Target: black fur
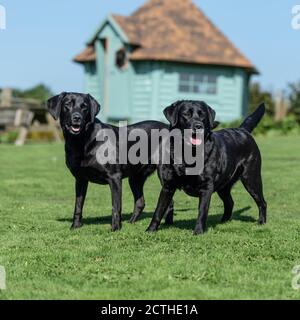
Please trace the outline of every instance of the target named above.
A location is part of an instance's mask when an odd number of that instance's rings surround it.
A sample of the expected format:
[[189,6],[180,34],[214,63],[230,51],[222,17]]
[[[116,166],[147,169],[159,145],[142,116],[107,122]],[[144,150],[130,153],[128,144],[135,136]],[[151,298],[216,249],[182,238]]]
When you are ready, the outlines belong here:
[[250,116],[244,121],[240,128],[234,129],[228,129],[212,132],[212,129],[216,126],[215,119],[215,112],[205,102],[191,101],[180,101],[165,109],[164,113],[172,128],[187,129],[204,129],[205,142],[204,161],[204,170],[201,175],[193,176],[187,176],[183,170],[179,170],[177,165],[163,165],[161,174],[163,186],[160,195],[156,210],[148,230],[152,232],[157,230],[164,212],[172,200],[174,194],[177,189],[183,189],[189,196],[199,197],[199,213],[195,229],[194,234],[202,234],[205,230],[208,213],[212,194],[216,191],[224,203],[224,213],[222,221],[225,222],[231,219],[234,204],[231,195],[231,190],[234,184],[240,179],[247,190],[254,199],[259,209],[259,224],[266,224],[266,203],[264,199],[261,175],[261,156],[257,145],[251,134],[251,132],[257,125],[263,116],[265,111],[264,103]]
[[[67,166],[75,178],[76,201],[72,228],[79,228],[82,224],[82,212],[89,182],[100,184],[109,184],[112,196],[112,231],[121,230],[122,190],[122,179],[129,178],[129,182],[134,198],[134,210],[130,222],[135,222],[142,212],[145,206],[143,187],[146,180],[156,169],[157,165],[134,165],[108,164],[102,165],[97,162],[96,153],[102,142],[96,140],[97,134],[103,129],[113,129],[117,137],[116,151],[118,154],[119,146],[118,127],[100,122],[96,117],[100,110],[100,106],[96,100],[88,94],[70,93],[63,93],[48,100],[47,107],[54,119],[59,119],[65,139],[65,146],[66,162]],[[154,121],[146,121],[128,127],[128,133],[133,129],[144,129],[148,134],[150,140],[150,129],[160,129],[169,128],[165,124]],[[166,222],[170,224],[173,220],[173,209],[171,205],[167,212]]]

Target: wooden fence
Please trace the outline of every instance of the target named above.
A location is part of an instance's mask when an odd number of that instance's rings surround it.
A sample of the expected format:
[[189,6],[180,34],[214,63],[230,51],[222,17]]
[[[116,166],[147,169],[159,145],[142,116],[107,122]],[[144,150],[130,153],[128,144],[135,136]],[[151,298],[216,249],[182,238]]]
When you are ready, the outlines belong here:
[[53,136],[56,141],[61,141],[60,129],[57,123],[52,118],[47,111],[44,105],[39,101],[32,99],[24,99],[13,97],[11,89],[5,89],[1,91],[0,100],[0,130],[7,132],[14,130],[18,130],[18,136],[15,142],[16,145],[22,145],[26,142],[29,132],[52,132]]

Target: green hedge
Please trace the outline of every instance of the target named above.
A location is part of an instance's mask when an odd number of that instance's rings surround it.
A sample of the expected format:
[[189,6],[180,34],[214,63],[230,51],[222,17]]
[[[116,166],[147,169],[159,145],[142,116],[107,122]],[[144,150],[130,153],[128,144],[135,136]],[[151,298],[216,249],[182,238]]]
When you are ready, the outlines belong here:
[[6,132],[1,134],[0,137],[0,143],[14,143],[18,136],[18,132],[17,130],[13,130],[13,131]]
[[[300,126],[296,119],[296,117],[292,115],[289,115],[283,120],[279,122],[275,122],[270,116],[265,116],[258,126],[257,127],[254,132],[255,135],[266,135],[270,136],[277,135],[300,134]],[[233,122],[220,124],[217,130],[224,128],[235,128],[239,127],[242,122],[242,120],[238,120]]]

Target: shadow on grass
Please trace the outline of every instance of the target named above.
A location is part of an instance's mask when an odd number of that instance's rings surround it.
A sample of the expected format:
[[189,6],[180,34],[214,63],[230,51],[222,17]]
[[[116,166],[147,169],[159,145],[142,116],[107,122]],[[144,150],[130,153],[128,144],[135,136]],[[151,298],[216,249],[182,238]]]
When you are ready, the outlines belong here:
[[[88,218],[83,217],[82,223],[85,225],[89,225],[106,224],[111,224],[112,218],[111,214],[107,216],[95,217],[86,217]],[[148,212],[144,212],[140,217],[138,221],[145,220],[143,219],[148,219],[152,218],[153,214],[153,213]],[[129,221],[132,215],[132,213],[125,213],[123,214],[122,215],[122,221],[125,222]],[[56,220],[60,222],[67,222],[72,223],[72,218],[60,218]]]
[[[197,214],[193,219],[189,219],[174,221],[174,226],[164,225],[162,223],[161,228],[164,229],[174,227],[181,229],[189,230],[193,230],[195,227],[197,216]],[[255,221],[257,220],[252,217],[248,216],[242,216],[243,213],[248,211],[252,208],[250,206],[234,211],[232,216],[232,220],[241,221],[249,223],[252,223],[257,222]],[[221,220],[223,216],[223,214],[216,214],[218,215],[214,215],[208,216],[207,227],[210,228],[214,228],[218,225],[221,224]]]
[[[195,217],[191,217],[191,219],[177,220],[175,215],[174,225],[166,225],[162,222],[161,226],[162,229],[171,228],[175,227],[175,228],[191,230],[195,227],[196,220],[197,216],[195,214]],[[107,216],[99,217],[91,217],[83,218],[83,224],[87,225],[110,224],[112,219],[111,214]],[[242,214],[250,210],[252,208],[249,206],[233,212],[232,220],[243,221],[243,222],[252,223],[257,221],[253,217],[247,216],[243,216]],[[223,214],[213,215],[208,217],[208,221],[207,226],[213,228],[220,224]],[[139,221],[146,219],[152,219],[153,213],[148,212],[144,212],[139,219]],[[123,221],[126,222],[131,218],[132,213],[123,213],[122,216]],[[72,218],[60,218],[56,220],[63,223],[67,222],[72,223]],[[174,212],[183,212],[190,211],[193,209],[179,209]]]

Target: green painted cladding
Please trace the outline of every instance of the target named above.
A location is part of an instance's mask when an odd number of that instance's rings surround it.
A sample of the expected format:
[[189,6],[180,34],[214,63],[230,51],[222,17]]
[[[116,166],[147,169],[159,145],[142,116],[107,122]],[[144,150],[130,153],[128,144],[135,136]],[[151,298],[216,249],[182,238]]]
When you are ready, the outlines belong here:
[[[177,63],[151,62],[139,62],[134,64],[134,72],[132,83],[132,111],[131,120],[135,122],[141,120],[148,119],[165,120],[162,112],[165,107],[178,100],[188,99],[195,100],[204,100],[216,110],[219,121],[231,121],[243,117],[247,111],[248,76],[244,70],[235,68],[199,66],[200,65],[188,65]],[[217,77],[217,94],[212,94],[186,93],[179,92],[179,79],[181,73],[187,73],[213,75]]]
[[118,34],[111,24],[108,23],[101,32],[100,39],[106,39],[107,43],[103,62],[102,52],[100,56],[97,53],[98,59],[102,59],[102,74],[104,75],[103,80],[105,79],[104,84],[104,94],[105,100],[103,101],[105,114],[105,118],[109,120],[127,120],[130,114],[129,110],[130,104],[129,98],[130,90],[130,80],[131,76],[130,71],[130,66],[123,69],[118,68],[116,64],[116,53],[125,46]]
[[100,98],[99,89],[99,79],[97,71],[96,64],[94,63],[88,63],[86,64],[85,65],[85,91],[88,92],[98,99]]
[[89,63],[85,64],[86,83],[85,87],[85,91],[93,95],[100,102],[102,109],[100,114],[101,118],[110,121],[125,120],[129,120],[130,116],[130,84],[131,76],[130,72],[131,68],[130,64],[127,68],[121,69],[116,66],[115,61],[116,52],[125,46],[113,25],[108,21],[103,25],[96,42],[96,47],[97,59],[96,63]]
[[[131,48],[124,41],[124,35],[120,35],[118,28],[110,18],[102,26],[96,42],[97,62],[85,64],[86,85],[85,90],[94,96],[102,105],[101,119],[114,122],[120,120],[127,120],[132,123],[148,119],[159,120],[164,120],[163,109],[175,101],[185,99],[204,100],[216,110],[218,120],[225,122],[241,118],[247,113],[249,75],[244,69],[231,67],[196,65],[180,63],[151,61],[129,61],[126,67],[120,69],[116,64],[116,52],[123,47],[130,53]],[[217,89],[215,94],[183,93],[179,91],[180,73],[212,75],[217,78]]]

